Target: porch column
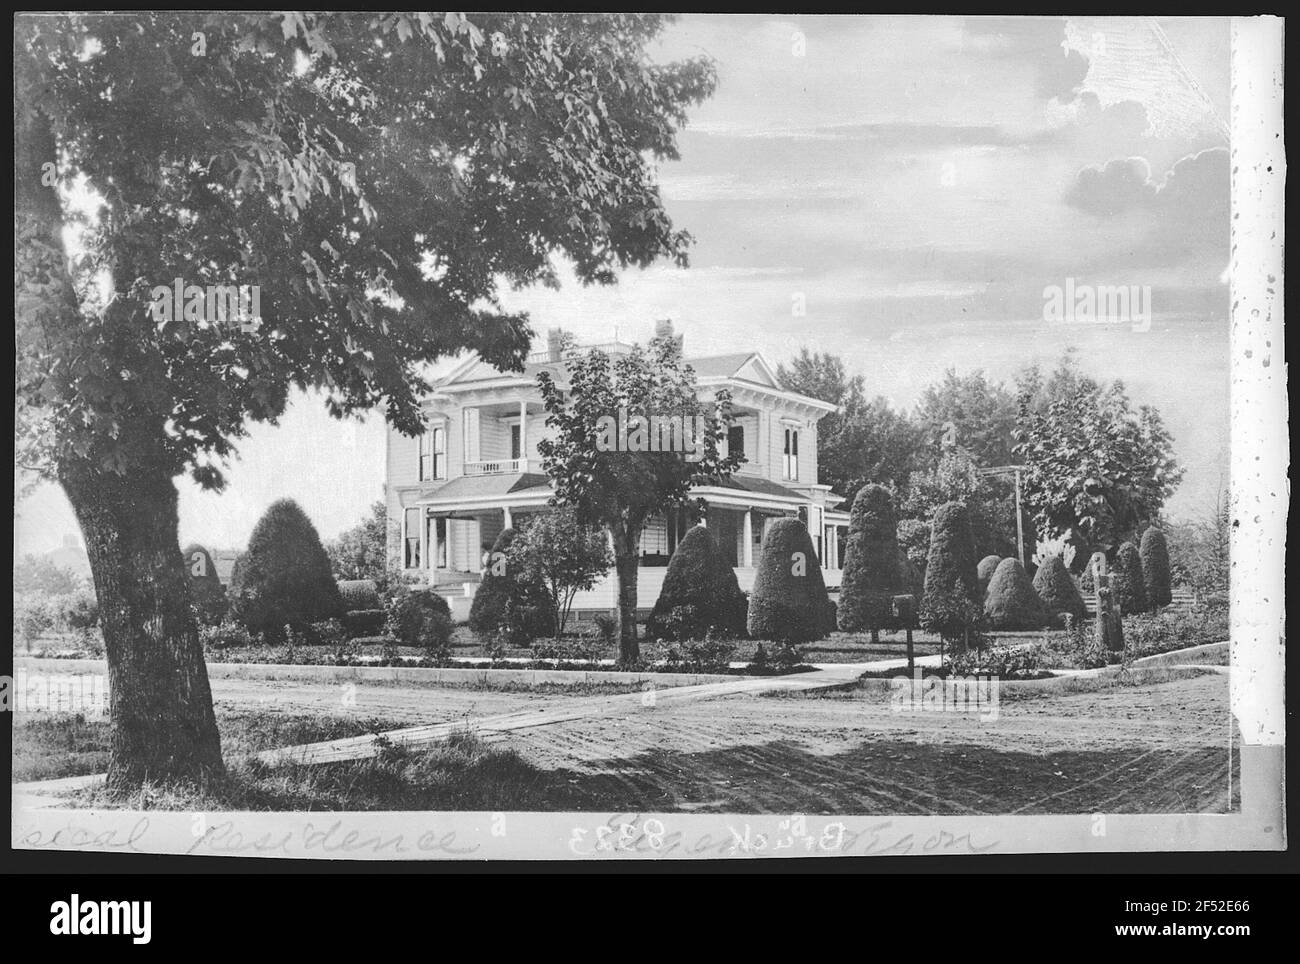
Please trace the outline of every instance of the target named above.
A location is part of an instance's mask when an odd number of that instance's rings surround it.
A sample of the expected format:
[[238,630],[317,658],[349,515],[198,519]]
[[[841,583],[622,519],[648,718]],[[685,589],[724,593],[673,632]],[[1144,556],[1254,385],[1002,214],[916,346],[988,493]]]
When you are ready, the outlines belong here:
[[422,509],[420,513],[420,530],[419,534],[420,544],[420,568],[430,572],[433,568],[433,562],[428,543],[428,534],[430,517],[427,509]]
[[526,430],[528,413],[526,400],[520,400],[520,460],[527,459],[527,437]]
[[839,569],[839,561],[838,526],[828,526],[829,532],[828,568]]
[[453,524],[453,517],[449,514],[446,521],[446,536],[445,541],[446,569],[450,571],[454,570],[452,551],[453,542],[452,538]]
[[743,515],[742,539],[743,543],[742,562],[743,566],[747,568],[751,568],[753,564],[752,553],[753,535],[752,520],[752,509],[747,508]]
[[503,507],[504,528],[513,528],[513,523],[512,514],[509,507]]

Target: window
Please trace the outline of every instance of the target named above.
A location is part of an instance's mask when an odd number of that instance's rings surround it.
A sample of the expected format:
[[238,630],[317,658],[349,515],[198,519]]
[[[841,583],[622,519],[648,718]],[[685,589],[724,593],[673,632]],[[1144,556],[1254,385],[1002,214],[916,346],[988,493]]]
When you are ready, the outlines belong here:
[[784,432],[783,465],[782,479],[794,481],[798,481],[798,450],[799,432],[797,428],[785,427]]
[[744,443],[745,437],[743,425],[734,425],[728,428],[727,443],[729,455],[738,456],[745,456],[745,447]]
[[407,508],[405,512],[404,568],[409,569],[419,569],[421,564],[421,553],[420,508]]
[[428,481],[446,478],[446,431],[444,425],[433,428],[419,439],[419,481]]
[[510,458],[514,460],[518,460],[522,457],[521,446],[521,426],[517,424],[510,425],[510,449],[511,453]]

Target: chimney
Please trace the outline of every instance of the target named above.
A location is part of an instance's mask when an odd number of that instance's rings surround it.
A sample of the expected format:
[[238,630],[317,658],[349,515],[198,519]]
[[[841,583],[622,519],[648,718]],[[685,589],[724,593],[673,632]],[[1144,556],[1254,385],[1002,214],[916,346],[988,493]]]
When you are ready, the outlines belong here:
[[547,333],[546,340],[546,350],[548,362],[560,362],[562,353],[562,329],[558,328],[550,328]]

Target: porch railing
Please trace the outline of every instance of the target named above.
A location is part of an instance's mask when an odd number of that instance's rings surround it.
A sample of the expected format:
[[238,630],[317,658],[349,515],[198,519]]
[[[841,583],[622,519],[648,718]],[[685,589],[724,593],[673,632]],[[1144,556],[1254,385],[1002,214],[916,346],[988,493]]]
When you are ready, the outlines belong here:
[[462,473],[467,476],[477,476],[501,474],[516,474],[528,471],[528,459],[514,459],[484,460],[465,462]]

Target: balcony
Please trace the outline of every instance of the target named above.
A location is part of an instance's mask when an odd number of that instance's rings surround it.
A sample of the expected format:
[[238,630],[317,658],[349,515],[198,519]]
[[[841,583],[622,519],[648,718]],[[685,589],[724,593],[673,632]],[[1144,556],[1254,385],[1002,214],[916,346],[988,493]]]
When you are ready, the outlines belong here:
[[463,476],[479,476],[523,473],[528,471],[528,460],[523,458],[515,459],[485,460],[465,462],[463,469]]

